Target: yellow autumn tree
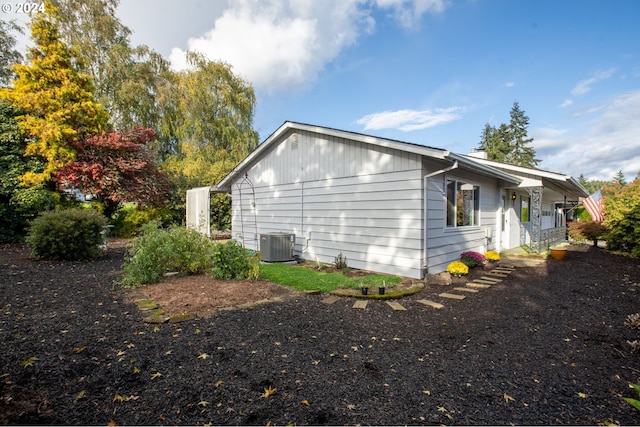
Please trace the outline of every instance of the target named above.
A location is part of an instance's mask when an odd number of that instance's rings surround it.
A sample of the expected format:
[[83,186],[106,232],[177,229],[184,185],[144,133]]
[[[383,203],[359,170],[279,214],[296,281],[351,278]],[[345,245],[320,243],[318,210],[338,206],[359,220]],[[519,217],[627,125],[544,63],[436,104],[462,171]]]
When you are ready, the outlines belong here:
[[102,106],[94,100],[92,82],[89,76],[78,71],[77,56],[60,40],[57,25],[57,10],[47,0],[44,12],[34,15],[31,24],[31,36],[35,46],[30,49],[28,56],[29,64],[14,64],[14,70],[17,76],[13,83],[13,88],[0,88],[0,97],[7,99],[23,113],[17,117],[18,123],[27,140],[26,155],[34,155],[42,157],[46,163],[42,172],[28,172],[21,178],[25,186],[37,186],[49,181],[54,172],[75,159],[75,150],[72,143],[92,135],[100,134],[108,129],[109,115]]

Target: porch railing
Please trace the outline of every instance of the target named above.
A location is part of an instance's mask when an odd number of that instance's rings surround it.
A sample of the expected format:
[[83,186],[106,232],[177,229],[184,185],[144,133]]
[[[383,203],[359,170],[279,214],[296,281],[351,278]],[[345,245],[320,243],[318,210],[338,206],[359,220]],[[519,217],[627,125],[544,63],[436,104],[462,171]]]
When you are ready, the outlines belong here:
[[558,243],[566,240],[566,236],[567,230],[566,226],[561,226],[563,227],[558,227],[545,229],[541,230],[541,239],[539,247],[539,252],[545,251],[550,247]]

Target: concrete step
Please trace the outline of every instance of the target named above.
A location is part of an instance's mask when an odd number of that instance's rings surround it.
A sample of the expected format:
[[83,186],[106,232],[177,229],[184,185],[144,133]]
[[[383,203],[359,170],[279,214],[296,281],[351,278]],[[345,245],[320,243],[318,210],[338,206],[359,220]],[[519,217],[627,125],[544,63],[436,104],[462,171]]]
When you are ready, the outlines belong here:
[[509,277],[508,276],[508,274],[492,272],[488,272],[487,275],[492,276],[503,278]]
[[441,309],[445,307],[443,304],[430,300],[422,299],[420,300],[417,301],[417,302],[427,306],[429,306],[436,309]]
[[368,301],[366,300],[358,300],[354,303],[353,308],[356,309],[366,309]]
[[406,311],[406,308],[397,302],[393,301],[388,301],[386,302],[393,310],[400,311]]
[[491,285],[489,284],[476,283],[475,281],[473,282],[468,282],[466,286],[471,288],[480,289],[486,289],[491,287]]
[[446,292],[438,295],[439,296],[443,298],[458,300],[463,300],[467,297],[463,295],[462,295],[447,293]]
[[480,292],[476,289],[474,289],[467,287],[457,287],[452,289],[463,292],[471,293],[475,293]]
[[476,283],[488,285],[493,285],[499,283],[499,282],[490,281],[485,279],[474,279],[472,283]]
[[321,302],[325,304],[332,304],[340,300],[340,297],[333,295],[330,296],[322,300]]

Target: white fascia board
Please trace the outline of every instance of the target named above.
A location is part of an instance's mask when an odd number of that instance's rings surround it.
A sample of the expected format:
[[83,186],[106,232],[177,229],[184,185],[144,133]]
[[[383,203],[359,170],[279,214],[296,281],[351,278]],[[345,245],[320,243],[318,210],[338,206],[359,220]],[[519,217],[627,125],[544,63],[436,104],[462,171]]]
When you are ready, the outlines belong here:
[[522,181],[522,177],[512,175],[489,165],[485,165],[483,161],[479,162],[477,158],[470,158],[469,156],[459,155],[454,153],[450,153],[447,157],[453,160],[458,160],[458,162],[468,168],[483,174],[495,177],[519,186]]
[[525,174],[536,175],[544,178],[548,178],[563,181],[567,181],[571,176],[557,173],[533,168],[529,168],[521,166],[514,165],[493,161],[485,159],[477,159],[473,158],[481,163],[497,168],[509,170],[515,172],[519,172]]
[[521,177],[522,181],[518,186],[518,188],[522,188],[539,187],[543,186],[543,184],[542,179],[537,179],[526,177]]
[[318,126],[286,122],[292,124],[293,128],[335,137],[352,140],[372,145],[395,149],[401,151],[413,153],[444,160],[449,154],[449,150],[440,149],[401,141],[397,141],[363,134]]

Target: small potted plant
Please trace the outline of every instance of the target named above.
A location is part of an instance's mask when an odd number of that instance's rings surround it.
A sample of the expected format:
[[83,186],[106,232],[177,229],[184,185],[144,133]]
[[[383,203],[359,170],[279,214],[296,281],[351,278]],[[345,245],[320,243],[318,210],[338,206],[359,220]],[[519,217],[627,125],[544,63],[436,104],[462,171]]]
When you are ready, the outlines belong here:
[[554,246],[550,248],[550,253],[551,257],[555,260],[561,260],[565,258],[566,254],[566,247],[564,246]]
[[368,286],[364,284],[361,281],[360,286],[362,295],[368,295]]
[[385,294],[386,284],[386,283],[383,279],[383,282],[381,286],[379,286],[378,290],[380,295],[384,295]]

